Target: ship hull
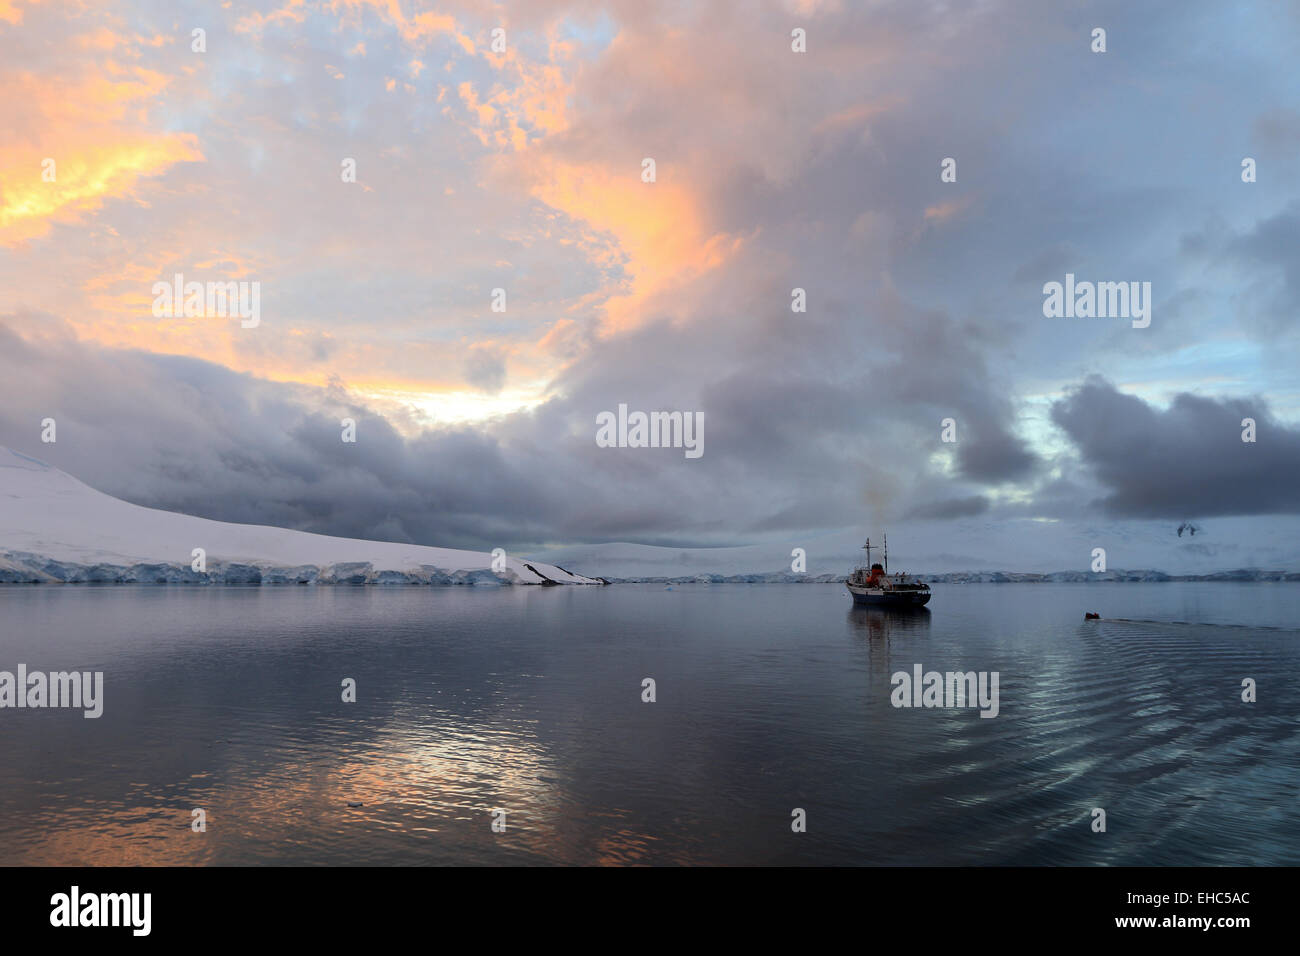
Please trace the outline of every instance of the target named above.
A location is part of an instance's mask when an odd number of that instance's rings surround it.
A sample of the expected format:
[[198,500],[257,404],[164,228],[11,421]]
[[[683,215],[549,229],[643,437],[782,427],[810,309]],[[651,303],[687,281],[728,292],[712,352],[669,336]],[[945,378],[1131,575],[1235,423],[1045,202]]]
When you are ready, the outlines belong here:
[[929,591],[868,588],[846,584],[855,604],[882,607],[923,607],[928,603],[931,595]]

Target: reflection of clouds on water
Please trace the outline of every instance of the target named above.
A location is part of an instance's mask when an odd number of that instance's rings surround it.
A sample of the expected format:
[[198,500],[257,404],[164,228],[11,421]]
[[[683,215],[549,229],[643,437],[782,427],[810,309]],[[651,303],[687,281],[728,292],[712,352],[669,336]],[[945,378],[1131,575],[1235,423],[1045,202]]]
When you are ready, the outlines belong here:
[[113,808],[98,806],[86,801],[72,814],[65,806],[55,814],[38,817],[20,841],[4,841],[6,866],[173,866],[213,864],[213,844],[204,842],[207,834],[191,833],[189,808],[160,808],[155,805],[135,804]]
[[[1294,672],[1295,632],[1264,628],[1294,623],[1300,598],[1284,587],[1173,584],[1000,586],[949,588],[938,611],[854,607],[838,589],[799,585],[662,589],[632,586],[571,592],[267,591],[0,591],[12,660],[106,669],[106,709],[99,721],[64,712],[0,713],[0,861],[58,865],[654,864],[1167,863],[1298,860],[1293,804],[1296,688],[1273,681],[1250,706],[1225,676]],[[999,671],[1003,710],[991,721],[966,708],[894,708],[890,675],[918,664],[933,670]],[[1091,840],[1083,813],[1104,797],[1123,811],[1124,839]],[[805,807],[816,826],[795,837],[789,829],[792,807]],[[345,674],[358,679],[358,703],[341,704],[338,681]],[[639,681],[649,674],[658,680],[658,702],[642,703]],[[190,809],[207,810],[207,833],[190,832]],[[491,810],[507,810],[507,832],[492,833]]]
[[[168,866],[238,862],[329,861],[344,853],[356,864],[381,862],[419,837],[426,838],[432,862],[478,859],[499,849],[525,860],[554,859],[564,849],[556,831],[566,800],[557,787],[557,777],[541,745],[521,738],[517,727],[504,734],[447,722],[419,728],[400,727],[383,730],[361,747],[344,743],[353,753],[270,761],[256,777],[237,773],[197,774],[185,782],[150,792],[137,787],[121,798],[85,801],[70,818],[66,805],[40,811],[26,839],[10,846],[9,863],[25,865]],[[207,833],[192,833],[190,811],[197,806],[207,811]],[[491,833],[491,811],[507,809],[507,833]]]

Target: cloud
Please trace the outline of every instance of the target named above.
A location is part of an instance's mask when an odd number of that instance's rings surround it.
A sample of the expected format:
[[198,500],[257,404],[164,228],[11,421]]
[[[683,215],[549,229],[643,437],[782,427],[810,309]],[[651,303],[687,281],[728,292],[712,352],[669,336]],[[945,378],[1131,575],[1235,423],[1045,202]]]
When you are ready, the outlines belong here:
[[[146,38],[118,35],[104,27],[75,37],[77,51],[56,69],[35,73],[11,63],[0,66],[0,96],[6,103],[6,136],[0,144],[0,245],[15,245],[46,234],[55,222],[75,223],[110,199],[135,196],[144,181],[179,163],[201,161],[204,157],[194,134],[154,129],[141,118],[156,104],[171,80],[165,73],[121,60],[140,55],[140,49],[151,44]],[[0,37],[5,45],[14,42],[12,37]]]
[[[412,441],[402,437],[385,417],[352,400],[342,388],[316,388],[265,381],[196,359],[105,349],[73,339],[53,316],[30,317],[47,331],[27,338],[0,323],[0,368],[8,393],[20,398],[0,411],[0,443],[34,452],[106,492],[138,503],[232,521],[281,525],[325,533],[404,540],[483,543],[544,534],[555,514],[566,507],[564,496],[543,467],[532,475],[493,437],[459,427],[428,431]],[[47,447],[34,439],[44,416],[57,420],[58,442]],[[341,441],[341,418],[356,418],[358,441],[354,446]]]
[[1293,318],[1295,302],[1300,295],[1300,202],[1295,202],[1283,210],[1258,222],[1248,233],[1232,238],[1227,244],[1227,255],[1240,261],[1280,273],[1284,283],[1282,293],[1276,305],[1278,312],[1289,318]]
[[[1082,466],[1094,474],[1108,493],[1101,502],[1108,513],[1117,517],[1182,519],[1202,517],[1300,513],[1300,429],[1290,428],[1273,419],[1267,403],[1259,399],[1213,399],[1179,392],[1164,411],[1135,396],[1122,393],[1109,381],[1094,376],[1052,406],[1052,418],[1076,446]],[[1243,418],[1256,421],[1256,443],[1242,442]]]
[[21,24],[23,19],[23,11],[22,6],[35,4],[39,0],[0,0],[0,21],[6,22],[13,25]]
[[[106,199],[129,195],[140,179],[164,170],[177,162],[195,161],[203,159],[192,136],[173,136],[156,140],[134,139],[103,146],[65,141],[47,145],[44,150],[52,155],[38,160],[33,152],[22,158],[23,169],[19,169],[19,158],[10,151],[0,159],[7,166],[1,173],[8,183],[0,202],[0,243],[13,244],[45,234],[55,221],[71,221],[84,212],[98,208]],[[54,182],[46,182],[40,174],[47,159],[53,162]]]
[[1258,116],[1253,125],[1253,135],[1265,146],[1280,153],[1294,153],[1300,149],[1300,111],[1287,107],[1278,107],[1269,110]]
[[488,392],[499,392],[504,386],[506,378],[506,353],[503,349],[487,344],[477,344],[470,349],[466,362],[466,379],[474,386]]
[[[651,9],[636,0],[512,3],[504,55],[486,47],[492,19],[464,0],[428,12],[406,0],[343,1],[213,13],[207,55],[195,56],[171,22],[124,3],[71,21],[26,5],[21,28],[0,27],[0,76],[14,92],[3,109],[12,138],[0,151],[5,204],[32,188],[47,134],[83,169],[85,190],[47,208],[23,197],[0,268],[0,312],[11,314],[0,417],[4,440],[32,452],[33,422],[56,412],[65,423],[54,460],[92,483],[134,500],[234,519],[461,546],[624,538],[722,545],[927,515],[945,521],[1096,517],[1088,502],[1132,489],[1092,479],[1045,411],[1055,396],[1101,367],[1129,393],[1193,392],[1215,402],[1251,386],[1272,400],[1271,429],[1297,414],[1284,308],[1296,296],[1294,187],[1279,175],[1247,188],[1204,142],[1206,128],[1285,147],[1291,137],[1290,61],[1264,47],[1254,10],[1230,17],[1208,2],[1107,6],[1110,33],[1142,57],[1088,54],[1089,21],[1071,8],[1010,0],[992,4],[820,4],[806,8],[809,53],[789,51],[790,3],[702,3]],[[1088,277],[1152,279],[1158,307],[1151,330],[1042,319],[1040,284],[1069,270]],[[148,289],[178,271],[193,279],[260,281],[263,322],[255,331],[218,318],[154,318]],[[678,450],[601,449],[593,443],[595,415],[619,406],[705,414],[705,457],[687,462]],[[1153,181],[1148,146],[1155,131],[1171,157]],[[343,414],[362,423],[358,448],[337,442]],[[958,182],[940,182],[939,161],[958,158]],[[508,289],[509,311],[490,311],[491,289]],[[358,183],[339,180],[344,157],[357,160]],[[957,421],[957,444],[940,442],[941,420]],[[657,182],[641,182],[642,158],[656,158]],[[791,311],[793,288],[806,291],[808,311]],[[1201,37],[1214,28],[1214,58],[1208,67]],[[1077,435],[1090,435],[1084,414],[1066,417]]]
[[913,507],[905,517],[915,519],[944,520],[977,516],[987,511],[990,503],[986,497],[977,495],[964,498],[925,503]]
[[[13,315],[0,325],[0,371],[8,397],[0,413],[0,443],[40,455],[102,490],[142,504],[227,520],[280,525],[318,532],[466,547],[513,546],[542,541],[632,539],[711,545],[735,543],[744,534],[788,534],[812,527],[841,528],[871,510],[881,516],[900,513],[913,497],[898,475],[912,474],[919,494],[933,495],[935,482],[922,482],[929,452],[938,446],[938,427],[916,409],[904,410],[885,392],[877,403],[864,405],[873,377],[850,366],[821,382],[774,374],[771,357],[758,350],[743,370],[688,397],[659,371],[685,355],[692,360],[678,371],[705,377],[718,352],[689,329],[662,324],[598,344],[575,363],[558,394],[532,412],[509,415],[474,426],[411,427],[337,383],[324,387],[275,382],[195,359],[105,348],[76,338],[66,324],[48,315]],[[704,457],[688,461],[680,449],[605,449],[594,443],[596,413],[625,401],[633,408],[705,412]],[[470,377],[487,390],[502,384],[505,353],[483,347],[469,352]],[[59,442],[47,448],[35,441],[46,416],[58,421]],[[357,419],[357,445],[340,442],[342,417]]]

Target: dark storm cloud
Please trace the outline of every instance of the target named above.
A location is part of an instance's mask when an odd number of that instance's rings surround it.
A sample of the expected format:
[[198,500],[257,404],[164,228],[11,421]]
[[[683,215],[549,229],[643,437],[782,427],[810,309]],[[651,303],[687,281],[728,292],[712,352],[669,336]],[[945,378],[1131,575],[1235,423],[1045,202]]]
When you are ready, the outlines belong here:
[[958,457],[961,473],[971,480],[990,484],[1022,477],[1028,474],[1036,465],[1036,458],[1025,446],[1023,442],[998,428],[991,433],[980,435],[973,441],[968,441],[958,446]]
[[[350,397],[340,383],[324,389],[265,381],[202,360],[104,348],[77,340],[53,317],[16,316],[23,328],[43,327],[51,334],[22,337],[0,323],[0,373],[9,389],[0,413],[0,443],[50,461],[102,491],[140,504],[236,522],[278,525],[321,533],[463,547],[632,538],[692,545],[736,543],[739,535],[844,527],[872,508],[896,514],[912,495],[899,473],[920,476],[940,442],[939,406],[984,423],[968,445],[997,460],[1015,456],[987,437],[1000,435],[1005,409],[975,352],[940,314],[916,318],[915,328],[948,340],[913,369],[921,354],[908,333],[846,348],[838,344],[863,320],[859,311],[823,319],[837,334],[804,347],[800,362],[792,362],[794,343],[808,331],[774,322],[770,346],[736,358],[734,372],[697,390],[683,389],[681,381],[707,382],[736,327],[722,321],[708,333],[662,323],[600,345],[569,371],[565,396],[488,426],[429,429],[405,435],[381,414]],[[704,411],[704,457],[688,461],[680,449],[607,449],[594,445],[595,414],[624,402],[635,408]],[[869,304],[890,322],[909,317],[908,307],[891,295]],[[57,419],[58,443],[41,445],[38,425],[44,416]],[[357,444],[341,441],[342,418],[356,420]],[[800,364],[822,368],[823,382]],[[933,480],[917,493],[934,496]]]
[[[1118,517],[1179,519],[1218,516],[1300,513],[1300,431],[1275,422],[1265,402],[1245,399],[1210,399],[1186,393],[1177,394],[1166,411],[1155,408],[1136,396],[1123,394],[1102,378],[1091,378],[1052,408],[1052,419],[1074,442],[1082,463],[1110,493],[1101,501],[1107,512]],[[1242,419],[1255,419],[1257,442],[1242,442]]]
[[[404,439],[384,417],[326,390],[268,382],[199,360],[103,349],[71,339],[25,340],[0,324],[0,376],[12,389],[0,410],[0,442],[49,461],[103,491],[140,504],[230,521],[278,525],[328,534],[470,547],[552,533],[567,490],[540,465],[532,475],[508,459],[495,438],[469,429],[447,429]],[[39,442],[40,421],[47,416],[57,421],[57,443]],[[356,419],[357,444],[341,441],[343,417]]]
[[972,496],[966,498],[927,503],[915,507],[904,517],[937,520],[971,517],[984,513],[989,509],[989,500],[983,496]]
[[1300,295],[1300,203],[1295,203],[1275,215],[1260,221],[1252,231],[1229,242],[1227,249],[1230,256],[1247,263],[1254,263],[1279,270],[1284,280],[1285,288],[1278,302],[1278,310],[1294,320],[1296,300]]
[[895,359],[874,376],[876,393],[887,396],[887,407],[938,436],[942,419],[953,418],[957,431],[955,449],[959,474],[972,482],[989,485],[1026,478],[1035,470],[1039,460],[1023,441],[1012,433],[1015,417],[1009,398],[993,379],[977,335],[939,311],[914,309],[893,295],[880,305],[888,318],[880,343],[896,350]]

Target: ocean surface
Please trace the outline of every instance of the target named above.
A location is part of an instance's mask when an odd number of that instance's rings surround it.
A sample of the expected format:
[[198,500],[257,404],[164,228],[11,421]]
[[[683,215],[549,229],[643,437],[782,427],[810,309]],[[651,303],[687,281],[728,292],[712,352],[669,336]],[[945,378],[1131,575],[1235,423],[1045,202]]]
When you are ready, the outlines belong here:
[[[785,865],[1048,864],[1083,865],[1300,864],[1300,585],[1261,583],[938,585],[929,610],[901,615],[853,607],[842,585],[627,585],[553,588],[0,586],[0,671],[104,671],[103,716],[85,720],[80,710],[0,709],[0,861],[6,864],[662,864]],[[999,672],[999,715],[983,719],[977,707],[893,707],[891,675],[923,670]],[[1256,681],[1257,702],[1242,702],[1243,678]],[[344,678],[356,681],[356,703],[342,702]],[[206,813],[206,833],[191,829],[194,808]],[[1105,810],[1106,832],[1093,832],[1094,808]],[[643,702],[643,679],[654,679],[655,702]],[[807,832],[793,832],[794,810],[803,810]]]

